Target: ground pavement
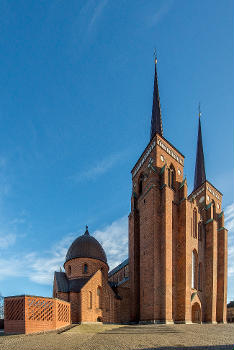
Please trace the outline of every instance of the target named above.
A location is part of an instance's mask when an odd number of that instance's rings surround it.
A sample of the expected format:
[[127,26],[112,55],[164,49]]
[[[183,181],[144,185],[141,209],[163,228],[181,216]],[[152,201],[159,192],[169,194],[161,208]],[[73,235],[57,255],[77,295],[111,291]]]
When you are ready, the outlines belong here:
[[151,350],[155,349],[162,350],[181,350],[185,349],[194,350],[224,350],[222,349],[230,350],[234,349],[234,324],[218,325],[211,325],[207,324],[201,325],[196,324],[186,325],[105,325],[82,325],[76,326],[68,331],[59,334],[55,333],[51,333],[35,335],[7,336],[0,334],[0,350],[118,350],[122,349],[127,350],[133,350],[137,349],[146,350]]

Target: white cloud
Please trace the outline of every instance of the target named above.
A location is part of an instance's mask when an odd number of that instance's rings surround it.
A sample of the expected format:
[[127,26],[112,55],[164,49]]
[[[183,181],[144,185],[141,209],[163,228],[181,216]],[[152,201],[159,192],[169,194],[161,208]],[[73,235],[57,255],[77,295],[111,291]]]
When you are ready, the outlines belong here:
[[128,218],[129,217],[125,216],[115,221],[101,230],[96,230],[94,233],[95,238],[101,243],[106,253],[108,263],[111,269],[115,267],[125,259],[127,258],[128,254]]
[[227,208],[225,210],[225,224],[228,230],[233,231],[234,231],[234,203],[230,204],[232,205],[227,206]]
[[148,25],[150,26],[154,26],[166,16],[171,9],[173,4],[173,0],[164,1],[166,0],[164,0],[161,7],[155,13],[151,14],[149,18],[147,20]]
[[0,235],[0,249],[5,249],[14,244],[16,240],[16,235],[14,234],[6,234],[1,232]]
[[104,0],[97,2],[97,6],[94,9],[93,14],[90,20],[88,27],[88,28],[89,33],[92,29],[93,31],[94,26],[97,21],[101,16],[105,7],[106,6],[108,1],[107,0]]
[[225,215],[225,227],[229,230],[228,235],[228,275],[229,277],[233,277],[234,275],[234,203],[233,203],[226,207],[225,211],[224,209]]
[[[10,257],[6,259],[0,259],[0,279],[3,280],[6,278],[17,276],[18,277],[27,277],[32,281],[41,284],[48,285],[52,285],[54,271],[58,271],[63,265],[65,260],[65,256],[70,245],[74,239],[78,236],[77,233],[70,233],[63,239],[52,246],[50,250],[38,253],[39,252],[34,252],[25,255],[21,254],[17,254],[17,257]],[[128,222],[127,215],[106,226],[100,230],[96,230],[94,233],[95,238],[102,244],[107,256],[109,266],[112,269],[124,260],[128,255]]]
[[107,172],[118,163],[122,160],[126,158],[127,153],[128,152],[124,151],[123,152],[115,153],[103,159],[89,167],[89,168],[82,171],[72,176],[71,178],[77,182],[79,182],[85,180],[90,180],[95,179],[99,176]]

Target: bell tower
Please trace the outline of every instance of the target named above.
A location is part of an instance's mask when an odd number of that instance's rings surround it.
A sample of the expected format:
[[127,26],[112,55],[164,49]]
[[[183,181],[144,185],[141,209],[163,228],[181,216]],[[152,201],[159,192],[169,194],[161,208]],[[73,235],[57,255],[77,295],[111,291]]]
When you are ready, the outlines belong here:
[[129,265],[131,289],[131,314],[132,320],[137,321],[164,322],[169,323],[173,321],[173,293],[175,274],[173,263],[173,259],[175,239],[172,232],[178,227],[178,207],[176,205],[184,194],[185,189],[183,175],[184,155],[163,137],[163,133],[161,112],[159,94],[157,70],[157,62],[155,59],[155,69],[152,112],[150,141],[132,170],[132,188],[131,211],[129,217]]
[[227,268],[227,231],[224,226],[224,215],[222,209],[222,194],[206,179],[205,163],[202,140],[201,119],[201,114],[199,109],[197,148],[194,182],[194,188],[191,194],[187,195],[187,180],[183,177],[184,155],[163,136],[163,130],[159,94],[157,68],[157,63],[155,59],[155,68],[150,141],[132,169],[132,186],[131,209],[129,216],[129,262],[131,321],[162,323],[225,322],[226,318]]

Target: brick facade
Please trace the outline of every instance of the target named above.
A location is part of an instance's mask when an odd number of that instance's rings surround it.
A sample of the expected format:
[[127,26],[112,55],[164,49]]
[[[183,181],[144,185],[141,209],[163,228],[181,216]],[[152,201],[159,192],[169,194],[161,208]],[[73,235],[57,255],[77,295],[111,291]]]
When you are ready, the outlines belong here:
[[188,196],[187,191],[187,183],[183,176],[184,156],[164,138],[160,135],[156,134],[144,151],[132,171],[132,188],[131,211],[129,217],[129,267],[131,306],[131,321],[174,322],[188,323],[193,322],[225,322],[226,318],[227,262],[227,231],[224,227],[224,216],[221,209],[222,203],[222,195],[210,182],[206,181]]

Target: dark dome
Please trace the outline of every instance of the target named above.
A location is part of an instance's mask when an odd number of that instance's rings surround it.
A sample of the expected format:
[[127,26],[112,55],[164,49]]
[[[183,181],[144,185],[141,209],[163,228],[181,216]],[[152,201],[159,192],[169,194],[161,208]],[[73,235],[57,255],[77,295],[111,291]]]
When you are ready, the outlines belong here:
[[81,236],[80,236],[73,242],[68,250],[66,257],[66,262],[72,259],[77,258],[91,258],[100,260],[106,263],[107,263],[107,260],[105,252],[101,245],[94,237],[90,236],[89,232],[87,227],[85,233]]

